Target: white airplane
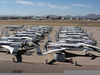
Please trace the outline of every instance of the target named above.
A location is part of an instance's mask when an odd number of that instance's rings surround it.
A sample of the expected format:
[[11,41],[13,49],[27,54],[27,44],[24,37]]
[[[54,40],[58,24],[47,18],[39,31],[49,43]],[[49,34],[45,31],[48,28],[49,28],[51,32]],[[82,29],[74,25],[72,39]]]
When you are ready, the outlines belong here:
[[[31,39],[29,38],[33,39],[36,35],[37,37],[36,38],[42,37],[44,40],[44,36],[42,31],[40,35],[40,33],[31,34],[31,31],[30,33],[28,32],[21,32],[21,35],[20,32],[18,32],[19,34],[14,33],[16,34],[11,36],[10,36],[8,32],[8,31],[5,32],[7,38],[8,37],[17,37],[15,38],[20,37],[18,38],[23,37],[22,40],[23,38],[27,38]],[[24,33],[25,33],[25,34],[24,35]],[[3,41],[3,38],[2,39]],[[6,41],[6,38],[5,39]]]
[[43,17],[33,17],[32,19],[40,20],[44,20],[48,18],[50,16],[46,16],[46,17],[41,18]]
[[49,54],[55,52],[59,51],[63,51],[67,49],[65,48],[56,49],[48,51],[47,51],[44,53],[43,54],[39,46],[37,44],[35,45],[36,49],[37,55],[41,56]]
[[24,26],[24,24],[21,25],[23,26],[8,26],[4,27],[1,33],[0,38],[4,32],[5,28],[6,28],[11,31],[18,31],[19,30],[20,32],[20,28],[21,30]]
[[97,45],[97,44],[96,40],[95,42],[91,40],[87,39],[72,39],[74,38],[63,39],[59,40],[57,36],[55,34],[55,38],[58,43],[83,43],[93,45]]
[[0,41],[2,41],[15,42],[27,42],[27,46],[31,46],[29,45],[33,46],[34,42],[36,44],[38,44],[38,41],[36,40],[38,36],[39,35],[34,34],[36,35],[33,37],[24,37],[26,36],[22,37],[18,37],[12,36],[2,37],[1,36]]
[[62,30],[58,32],[62,34],[71,33],[83,33],[85,31],[81,30],[70,30],[68,31]]
[[[73,33],[69,32],[71,33],[65,32],[67,33],[63,32],[63,34],[62,33],[61,31],[59,34],[60,35],[75,35],[87,36],[87,31],[86,29],[85,33],[83,33],[71,32]],[[58,34],[57,30],[56,32],[55,30],[56,34]]]
[[[53,44],[52,42],[51,46],[54,47],[55,46],[57,49],[53,49],[49,51],[46,51],[46,52],[42,53],[42,51],[41,51],[40,47],[37,44],[35,45],[36,46],[37,55],[42,56],[50,53],[53,53],[53,52],[58,52],[58,53],[61,53],[61,51],[72,49],[76,50],[78,47],[79,49],[81,48],[84,49],[82,52],[87,52],[88,50],[94,50],[95,51],[95,48],[96,50],[100,50],[100,48],[95,46],[89,45],[88,44],[84,44],[84,43],[78,43],[78,44],[63,44],[61,45],[61,44]],[[60,47],[60,48],[57,48],[57,47]],[[53,46],[53,45],[55,45]],[[50,45],[49,45],[50,46]]]
[[67,30],[65,31],[72,30],[81,30],[83,28],[79,27],[74,27],[70,26],[64,27],[62,26],[58,29],[63,30]]
[[47,32],[51,31],[51,28],[47,27],[49,28],[38,27],[34,27],[30,29],[26,29],[25,31],[30,32],[36,32],[41,33],[42,31]]
[[23,48],[27,49],[27,42],[12,42],[4,41],[0,41],[0,47],[7,48],[5,49],[9,50],[12,55],[17,55],[17,53],[19,46],[21,48],[25,47]]
[[74,33],[76,32],[77,33],[83,33],[84,32],[84,28],[78,27],[79,26],[75,27],[70,26],[64,27],[60,26],[62,27],[58,28],[60,33],[66,33],[64,32],[69,33],[73,32],[71,33],[75,32]]
[[14,34],[16,35],[12,35],[12,37],[28,37],[32,38],[36,36],[34,35],[37,35],[37,39],[38,38],[42,37],[44,40],[44,35],[39,34]]
[[[47,48],[60,48],[58,47],[66,48],[68,50],[81,50],[86,51],[82,49],[88,48],[83,46],[84,42],[82,45],[82,43],[78,44],[79,43],[74,44],[70,44],[62,43],[52,43],[52,42],[49,36],[48,37],[48,41],[45,45],[44,47],[46,50],[47,52]],[[90,48],[86,49],[89,50],[93,50]],[[93,47],[92,44],[91,46]],[[95,45],[94,47],[96,47]],[[88,45],[88,44],[87,43],[87,45]],[[99,48],[98,47],[98,49],[99,49]]]
[[35,32],[29,32],[24,31],[20,32],[16,32],[15,35],[20,34],[26,34],[31,35],[38,34],[36,35],[42,36],[43,32],[41,30],[41,33]]
[[21,29],[25,26],[24,25],[23,23],[22,26],[7,26],[4,28],[10,29],[8,30],[15,31]]
[[86,36],[76,35],[62,35],[56,34],[58,38],[60,38],[64,39],[68,38],[81,39],[90,39],[91,40],[93,35],[92,34],[91,32],[90,36]]

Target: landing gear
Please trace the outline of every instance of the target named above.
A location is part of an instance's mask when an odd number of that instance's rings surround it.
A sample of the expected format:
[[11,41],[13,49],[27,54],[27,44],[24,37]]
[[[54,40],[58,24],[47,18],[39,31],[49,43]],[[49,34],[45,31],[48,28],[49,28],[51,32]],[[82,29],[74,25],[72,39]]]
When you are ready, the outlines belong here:
[[85,53],[85,56],[88,56],[87,50]]
[[7,48],[7,54],[10,54],[10,52]]

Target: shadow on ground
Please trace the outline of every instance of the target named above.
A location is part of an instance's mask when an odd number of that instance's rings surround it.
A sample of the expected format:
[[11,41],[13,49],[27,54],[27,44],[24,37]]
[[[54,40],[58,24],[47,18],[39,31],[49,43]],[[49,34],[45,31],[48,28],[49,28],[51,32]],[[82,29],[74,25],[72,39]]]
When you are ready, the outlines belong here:
[[[100,57],[100,56],[97,56],[91,53],[85,54],[87,55],[82,55],[70,53],[68,52],[64,52],[65,54],[65,58],[70,58],[79,56],[82,57],[92,57],[91,60],[93,60],[97,58],[98,57]],[[65,59],[65,60],[61,62],[63,63],[69,63],[74,64],[76,63],[72,63],[74,62],[69,60],[71,59]],[[46,64],[52,65],[56,62],[59,62],[57,61],[54,59],[52,60]],[[82,67],[83,66],[79,64],[75,65],[78,66]]]

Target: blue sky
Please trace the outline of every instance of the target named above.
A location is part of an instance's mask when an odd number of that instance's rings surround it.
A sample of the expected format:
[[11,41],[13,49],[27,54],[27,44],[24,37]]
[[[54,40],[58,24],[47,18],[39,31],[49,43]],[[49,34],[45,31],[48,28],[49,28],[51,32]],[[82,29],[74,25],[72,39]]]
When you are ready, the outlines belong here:
[[70,15],[75,16],[82,15],[82,16],[92,13],[96,14],[100,14],[100,0],[0,0],[0,16],[1,14],[4,15],[18,15],[23,16],[32,15],[39,16],[48,15],[52,14],[61,16]]

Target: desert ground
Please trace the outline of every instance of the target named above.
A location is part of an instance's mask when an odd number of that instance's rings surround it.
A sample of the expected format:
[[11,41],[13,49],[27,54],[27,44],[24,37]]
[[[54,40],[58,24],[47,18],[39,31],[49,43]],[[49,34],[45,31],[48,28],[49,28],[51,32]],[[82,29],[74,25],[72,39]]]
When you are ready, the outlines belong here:
[[[0,48],[0,73],[64,73],[64,71],[71,70],[100,70],[100,53],[98,52],[92,51],[88,51],[89,55],[90,54],[89,56],[85,56],[85,55],[86,54],[81,51],[67,51],[65,52],[66,56],[66,61],[64,62],[57,62],[53,61],[54,59],[54,53],[49,54],[44,56],[38,56],[36,53],[36,49],[34,48],[27,50],[25,54],[24,52],[22,55],[22,62],[14,62],[13,63],[12,58],[15,58],[15,61],[17,61],[15,57],[16,56],[14,56],[10,54],[6,54],[6,49],[2,48]],[[53,30],[48,35],[51,37],[52,41],[56,43],[55,38],[55,30],[59,30],[58,29],[61,25],[64,26],[81,26],[85,29],[83,30],[87,30],[87,32],[89,35],[92,31],[93,35],[93,37],[98,43],[98,47],[100,47],[100,31],[98,29],[100,26],[100,21],[92,21],[90,22],[82,20],[40,20],[42,21],[38,20],[0,20],[0,32],[2,32],[2,30],[5,26],[10,25],[20,25],[24,24],[29,27],[32,25],[53,25]],[[47,35],[46,35],[44,40],[39,41],[40,47],[43,53],[45,50],[43,48],[45,44],[47,41]],[[76,67],[75,65],[70,63],[69,60],[71,58],[73,59],[73,63],[75,61],[77,61],[78,65]],[[47,59],[48,60],[48,64],[45,64],[45,60]],[[11,33],[13,32],[9,31],[10,34],[13,34]],[[2,35],[5,36],[5,34]]]

